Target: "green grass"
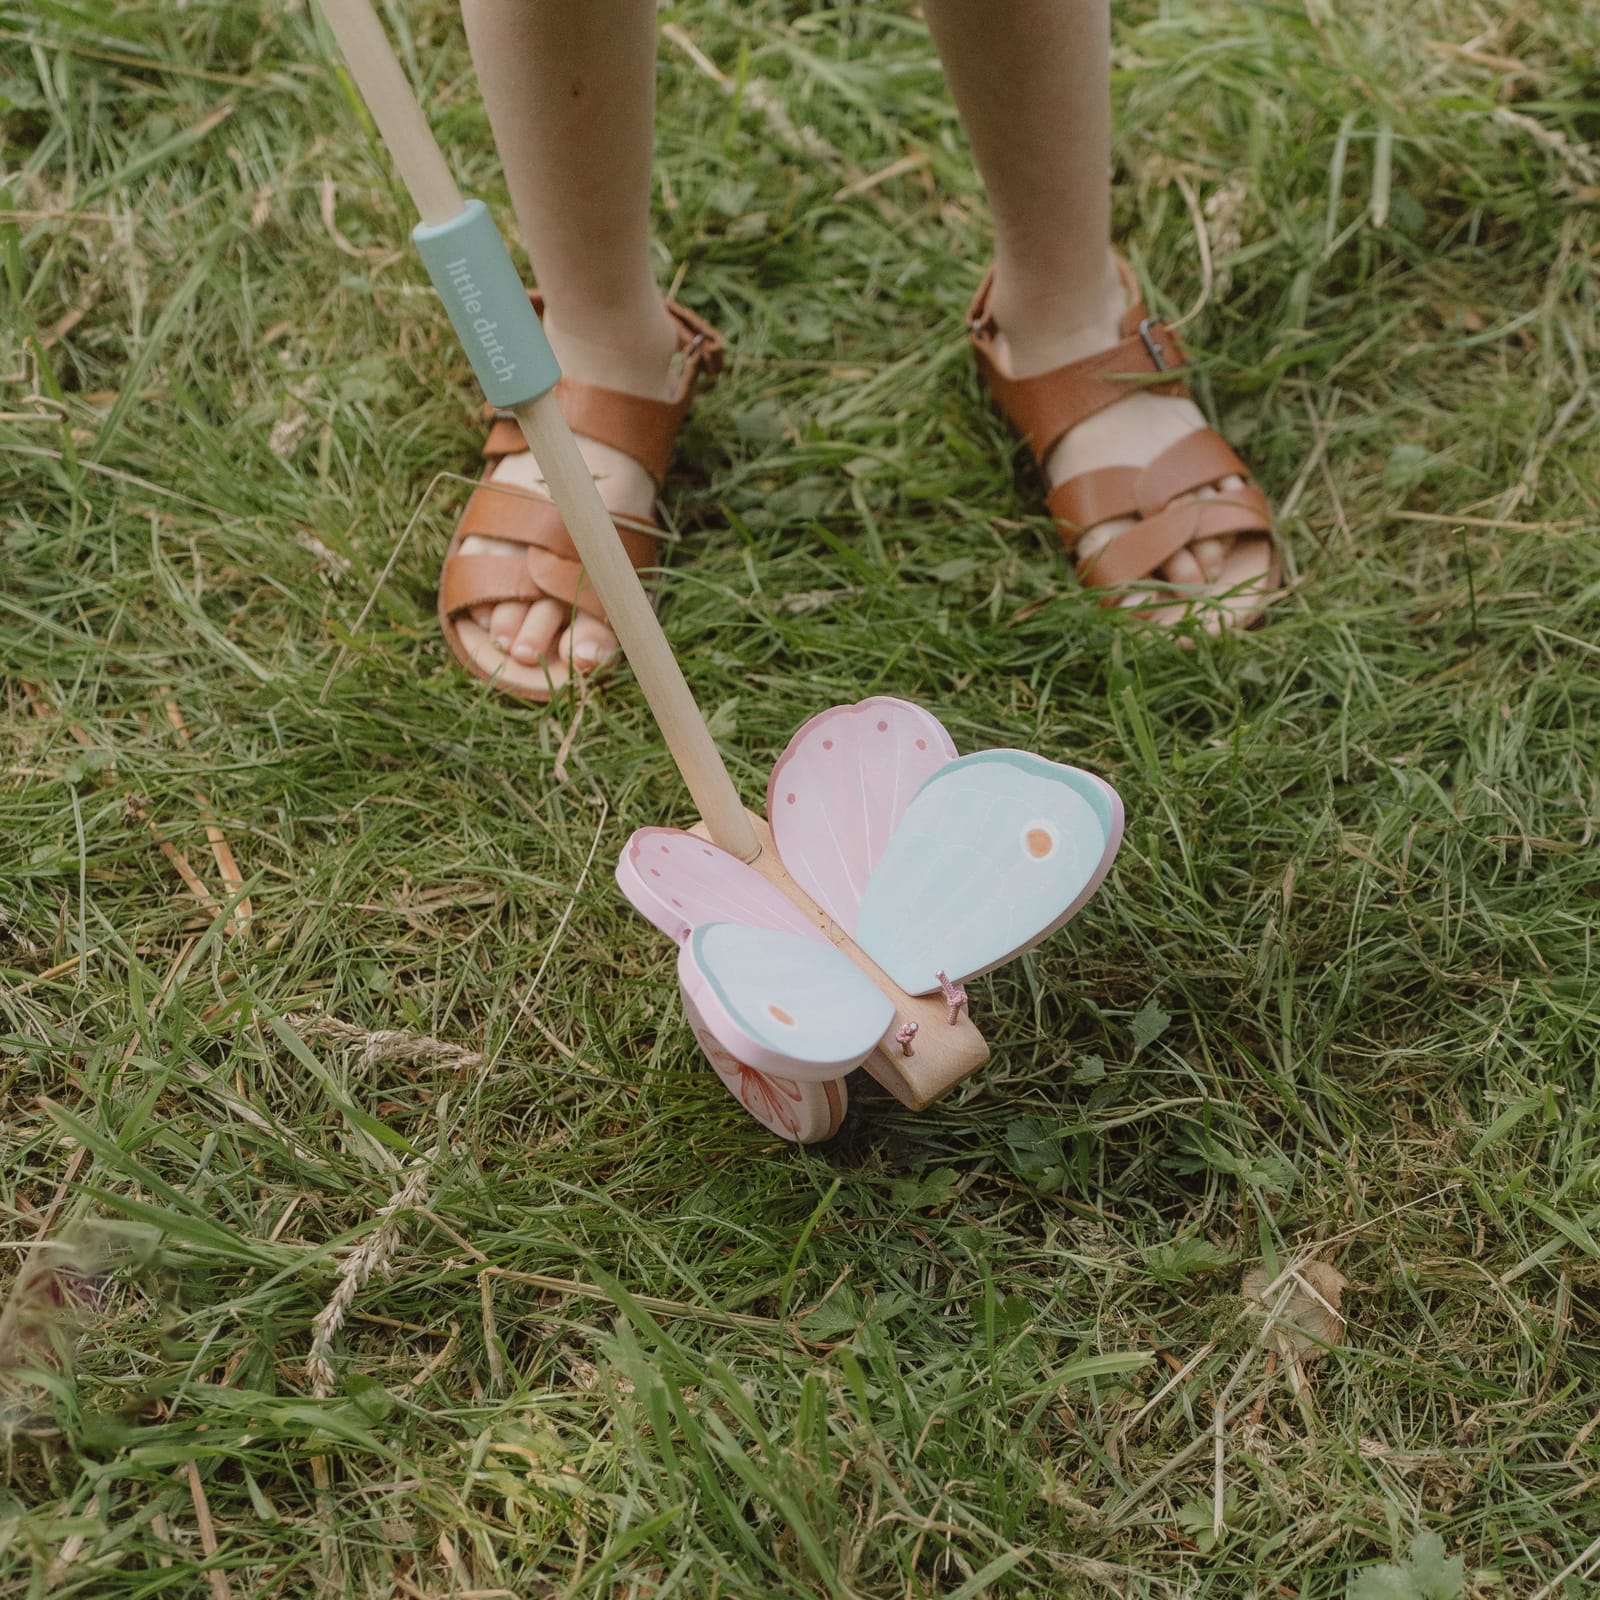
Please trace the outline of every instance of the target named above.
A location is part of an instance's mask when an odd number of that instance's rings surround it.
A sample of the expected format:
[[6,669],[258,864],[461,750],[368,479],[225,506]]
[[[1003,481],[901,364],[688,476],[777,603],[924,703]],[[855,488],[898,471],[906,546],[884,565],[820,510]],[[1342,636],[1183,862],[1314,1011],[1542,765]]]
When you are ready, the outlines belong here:
[[[5,779],[0,785],[0,1596],[1343,1597],[1348,1579],[1437,1532],[1471,1596],[1592,1594],[1600,1538],[1600,32],[1593,7],[1183,0],[1117,7],[1118,211],[1122,241],[1170,309],[1203,291],[1193,205],[1207,218],[1213,280],[1197,317],[1203,393],[1285,513],[1294,595],[1258,633],[1184,651],[1119,623],[1076,591],[1004,424],[979,394],[959,330],[990,245],[981,200],[924,30],[896,7],[684,4],[666,16],[745,87],[733,103],[678,47],[662,50],[659,231],[662,280],[730,332],[732,371],[696,410],[667,511],[681,531],[663,601],[664,622],[753,798],[798,722],[836,699],[901,693],[930,706],[965,748],[1014,742],[1106,773],[1123,790],[1130,822],[1113,878],[1066,934],[976,988],[978,1018],[999,1048],[987,1072],[914,1116],[855,1080],[843,1135],[795,1152],[772,1141],[724,1095],[678,1018],[671,950],[626,908],[608,870],[628,829],[686,818],[686,802],[636,689],[624,675],[552,716],[483,693],[454,668],[430,610],[479,424],[463,364],[404,241],[410,217],[305,10],[201,0],[0,4]],[[1303,1252],[1349,1278],[1344,1338],[1297,1390],[1239,1292],[1263,1259],[1271,1275]],[[505,211],[491,144],[448,5],[392,7],[436,126],[469,181]],[[391,1224],[389,1271],[357,1292],[320,1400],[306,1371],[314,1319],[405,1183],[413,1200]],[[220,893],[205,824],[230,840],[255,909],[249,936],[230,935],[157,848],[154,831]],[[1397,1596],[1432,1593],[1414,1576],[1367,1572]],[[758,83],[810,150],[776,138]],[[1213,1545],[1218,1409],[1225,1530]]]

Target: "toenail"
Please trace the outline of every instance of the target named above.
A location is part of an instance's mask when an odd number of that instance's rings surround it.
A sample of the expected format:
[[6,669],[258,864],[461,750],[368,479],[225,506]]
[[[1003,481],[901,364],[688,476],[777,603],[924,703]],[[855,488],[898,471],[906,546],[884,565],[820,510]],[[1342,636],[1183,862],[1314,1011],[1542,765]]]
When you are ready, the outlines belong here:
[[511,647],[511,640],[510,636],[504,635],[494,635],[492,641],[493,645],[503,652],[508,652]]
[[535,647],[526,643],[520,643],[513,646],[510,653],[517,661],[527,664],[535,664],[539,659],[540,653]]

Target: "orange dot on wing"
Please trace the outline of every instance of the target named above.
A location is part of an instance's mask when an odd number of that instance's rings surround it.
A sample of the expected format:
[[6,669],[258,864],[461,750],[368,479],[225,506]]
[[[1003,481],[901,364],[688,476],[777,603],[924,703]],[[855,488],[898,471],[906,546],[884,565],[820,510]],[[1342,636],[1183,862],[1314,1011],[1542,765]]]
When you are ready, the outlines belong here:
[[782,1025],[791,1027],[795,1025],[795,1019],[787,1011],[775,1004],[769,1004],[768,1011],[773,1018]]
[[1029,854],[1036,859],[1043,859],[1051,853],[1054,847],[1054,841],[1047,829],[1036,827],[1028,830],[1025,836],[1025,844]]

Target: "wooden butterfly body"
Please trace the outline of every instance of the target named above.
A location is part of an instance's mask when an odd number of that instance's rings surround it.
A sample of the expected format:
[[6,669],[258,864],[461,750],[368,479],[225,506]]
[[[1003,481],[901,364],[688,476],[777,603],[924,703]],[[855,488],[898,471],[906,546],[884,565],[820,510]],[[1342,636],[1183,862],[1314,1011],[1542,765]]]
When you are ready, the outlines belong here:
[[[823,712],[800,728],[774,767],[766,795],[773,847],[798,896],[695,833],[646,828],[630,836],[617,867],[617,882],[634,907],[680,946],[678,972],[686,1016],[715,1071],[758,1121],[785,1138],[810,1143],[836,1133],[847,1107],[844,1077],[878,1051],[880,1063],[930,1048],[933,1030],[956,1021],[966,997],[960,985],[1035,945],[1069,920],[1101,885],[1121,840],[1124,810],[1114,789],[1088,772],[1010,749],[958,757],[948,733],[930,713],[901,700],[877,697]],[[910,1023],[896,994],[943,997],[941,1006]]]

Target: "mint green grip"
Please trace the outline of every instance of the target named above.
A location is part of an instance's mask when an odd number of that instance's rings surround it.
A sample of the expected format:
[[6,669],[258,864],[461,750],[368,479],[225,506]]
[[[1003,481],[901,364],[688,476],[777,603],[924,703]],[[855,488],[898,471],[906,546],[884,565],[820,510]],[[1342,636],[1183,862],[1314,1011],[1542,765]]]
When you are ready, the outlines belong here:
[[508,407],[532,400],[552,389],[561,377],[560,368],[499,234],[483,202],[472,198],[458,217],[439,225],[418,224],[411,235],[486,395],[494,405]]

